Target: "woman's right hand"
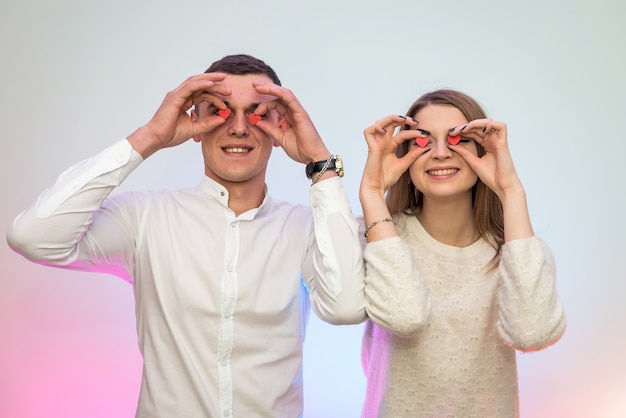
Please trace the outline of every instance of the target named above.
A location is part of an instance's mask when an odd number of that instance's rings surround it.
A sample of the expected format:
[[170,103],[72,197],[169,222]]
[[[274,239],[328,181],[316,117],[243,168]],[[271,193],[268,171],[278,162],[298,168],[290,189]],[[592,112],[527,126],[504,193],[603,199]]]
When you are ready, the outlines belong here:
[[412,118],[398,115],[390,115],[381,119],[363,131],[368,147],[368,154],[364,169],[360,190],[361,195],[373,193],[382,196],[389,187],[397,182],[402,175],[417,158],[430,148],[410,147],[408,153],[402,157],[396,157],[396,148],[406,141],[415,141],[417,137],[426,138],[424,134],[418,130],[400,130],[395,134],[396,127],[407,125],[414,129],[419,123]]

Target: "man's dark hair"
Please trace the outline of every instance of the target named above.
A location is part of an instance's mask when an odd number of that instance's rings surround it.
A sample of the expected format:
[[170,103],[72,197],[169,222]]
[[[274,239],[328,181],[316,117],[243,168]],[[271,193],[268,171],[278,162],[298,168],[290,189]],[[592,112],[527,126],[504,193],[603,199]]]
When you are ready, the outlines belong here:
[[235,54],[226,56],[214,62],[204,73],[221,72],[234,75],[259,74],[267,75],[276,85],[282,85],[277,75],[273,69],[263,61],[252,56],[244,54]]

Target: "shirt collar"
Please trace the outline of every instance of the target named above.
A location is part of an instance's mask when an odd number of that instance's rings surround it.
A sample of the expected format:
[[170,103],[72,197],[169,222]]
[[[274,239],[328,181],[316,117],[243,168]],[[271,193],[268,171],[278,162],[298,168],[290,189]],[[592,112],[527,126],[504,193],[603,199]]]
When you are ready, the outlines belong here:
[[[199,186],[200,190],[212,197],[223,206],[226,210],[231,211],[228,207],[229,192],[223,185],[207,176],[204,175]],[[237,219],[244,220],[250,220],[256,218],[254,217],[265,215],[269,210],[272,205],[272,199],[268,192],[268,188],[265,184],[264,198],[259,207],[251,209],[239,215]]]

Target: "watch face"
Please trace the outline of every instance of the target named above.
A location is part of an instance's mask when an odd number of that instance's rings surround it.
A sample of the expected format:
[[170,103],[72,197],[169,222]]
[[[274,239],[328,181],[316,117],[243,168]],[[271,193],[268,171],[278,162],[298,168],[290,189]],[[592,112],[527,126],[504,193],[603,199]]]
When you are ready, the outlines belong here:
[[343,163],[341,157],[338,155],[337,154],[335,161],[335,166],[336,164],[335,171],[338,173],[339,177],[343,177],[344,176],[344,172]]

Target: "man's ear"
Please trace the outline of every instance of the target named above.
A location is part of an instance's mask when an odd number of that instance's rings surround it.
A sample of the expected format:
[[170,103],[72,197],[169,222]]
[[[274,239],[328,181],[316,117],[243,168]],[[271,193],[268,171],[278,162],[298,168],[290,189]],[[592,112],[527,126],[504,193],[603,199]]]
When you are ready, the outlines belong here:
[[[278,122],[277,125],[280,129],[283,133],[284,132],[290,128],[290,126],[283,116],[279,116]],[[274,147],[279,147],[280,143],[275,139],[274,140]]]
[[290,128],[290,126],[284,117],[280,117],[277,124],[279,128],[283,131],[285,131]]
[[[195,107],[191,109],[190,114],[191,121],[195,123],[199,120],[198,116],[196,112],[197,107]],[[193,139],[196,142],[201,142],[201,140],[200,136],[194,136]]]

